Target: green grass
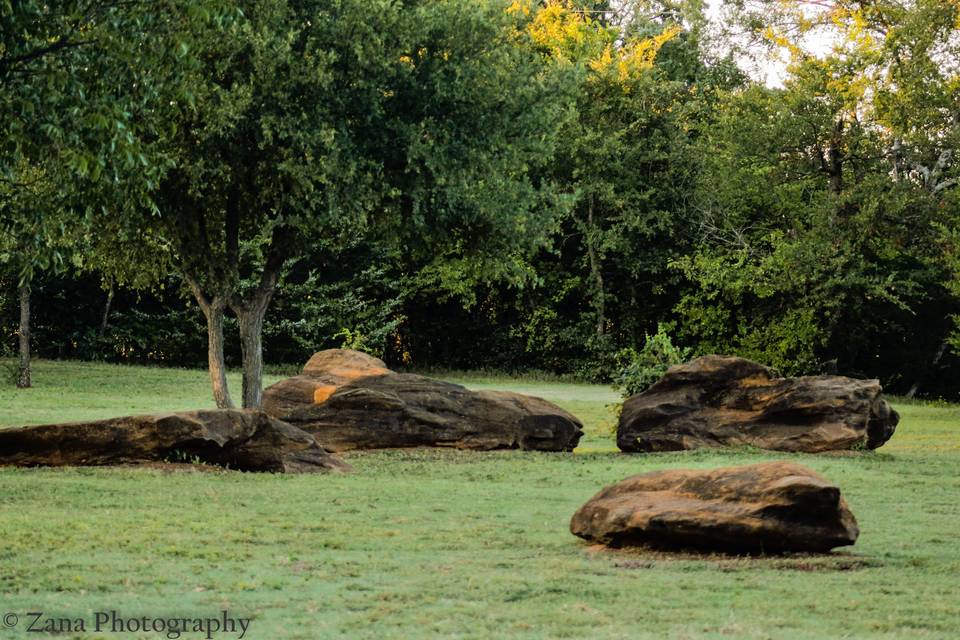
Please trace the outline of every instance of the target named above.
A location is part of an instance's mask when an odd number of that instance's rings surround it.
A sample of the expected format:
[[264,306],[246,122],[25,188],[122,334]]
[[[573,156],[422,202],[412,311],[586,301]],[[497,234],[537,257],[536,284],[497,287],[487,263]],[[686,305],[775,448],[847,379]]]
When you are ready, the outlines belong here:
[[[60,617],[89,617],[93,611],[114,609],[130,616],[215,615],[222,609],[254,620],[246,638],[939,638],[955,638],[960,628],[960,434],[958,406],[899,405],[904,418],[893,440],[877,453],[810,456],[743,451],[645,455],[618,455],[609,440],[615,394],[603,386],[468,377],[460,381],[477,388],[506,388],[545,396],[581,416],[588,428],[583,451],[572,455],[515,452],[395,451],[351,455],[356,473],[340,476],[295,476],[161,471],[145,469],[2,469],[0,477],[0,613],[38,611]],[[849,551],[831,556],[746,559],[593,552],[567,531],[570,514],[601,487],[634,473],[676,466],[703,468],[787,458],[809,465],[840,485],[859,521],[862,537]],[[0,389],[0,425],[12,425],[209,405],[204,372],[44,362],[37,365],[35,390]],[[21,629],[0,630],[0,637],[29,638]]]

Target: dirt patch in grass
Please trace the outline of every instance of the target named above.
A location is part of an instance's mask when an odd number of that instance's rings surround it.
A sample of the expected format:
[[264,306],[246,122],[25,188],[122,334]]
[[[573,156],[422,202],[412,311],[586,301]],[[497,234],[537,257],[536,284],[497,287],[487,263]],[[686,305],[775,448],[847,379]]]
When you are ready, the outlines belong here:
[[703,562],[720,571],[727,572],[745,571],[761,569],[767,570],[813,572],[851,571],[883,566],[875,559],[850,553],[797,553],[738,555],[709,552],[699,552],[691,550],[675,551],[644,547],[634,547],[615,549],[600,545],[591,545],[586,547],[587,554],[611,558],[614,568],[627,569],[652,569],[682,562]]

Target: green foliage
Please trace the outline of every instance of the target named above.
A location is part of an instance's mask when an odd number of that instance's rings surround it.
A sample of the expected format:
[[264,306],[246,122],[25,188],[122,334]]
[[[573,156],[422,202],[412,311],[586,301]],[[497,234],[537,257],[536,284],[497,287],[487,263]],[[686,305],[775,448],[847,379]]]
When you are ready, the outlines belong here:
[[[609,381],[617,370],[616,355],[621,349],[638,346],[645,332],[662,320],[675,300],[678,277],[667,262],[686,245],[687,217],[683,211],[684,192],[697,165],[692,143],[697,133],[697,120],[706,114],[715,82],[704,70],[696,38],[680,29],[681,21],[673,12],[652,13],[610,20],[577,12],[572,5],[551,1],[538,11],[531,7],[527,31],[535,47],[558,73],[564,73],[577,90],[575,100],[558,138],[553,159],[542,171],[543,179],[562,187],[564,211],[550,246],[532,259],[529,270],[535,275],[521,292],[502,287],[481,297],[480,310],[470,313],[475,323],[490,322],[487,353],[501,367],[520,368],[523,364],[552,371],[573,373],[584,379]],[[419,323],[412,331],[430,333],[429,350],[445,337]],[[448,343],[436,350],[449,354],[459,346]],[[412,323],[422,322],[413,311],[406,312]],[[499,332],[494,323],[506,325]]]
[[[960,217],[955,216],[952,220],[945,221],[936,225],[938,243],[942,250],[942,261],[949,275],[944,284],[952,294],[960,299]],[[953,313],[951,317],[953,328],[947,339],[954,352],[960,354],[960,313]],[[959,201],[952,210],[960,211]]]
[[[699,352],[735,353],[795,374],[827,370],[880,378],[889,389],[955,394],[960,345],[960,162],[960,5],[953,0],[807,2],[747,0],[726,3],[722,18],[711,17],[701,0],[639,0],[622,12],[605,2],[276,0],[0,3],[0,273],[9,294],[2,298],[4,332],[13,325],[12,278],[37,282],[35,346],[44,354],[194,364],[203,359],[201,315],[176,293],[186,274],[202,300],[226,303],[227,363],[237,362],[235,316],[261,310],[265,358],[299,363],[316,348],[356,344],[403,365],[538,370],[609,382],[659,325],[673,322],[675,339]],[[749,43],[755,55],[779,51],[788,62],[782,87],[766,87],[737,68]],[[103,293],[75,271],[91,271],[122,293],[104,331],[94,309]],[[816,30],[837,45],[826,52],[804,50]],[[120,285],[152,290],[140,300]]]
[[[312,270],[302,279],[294,268],[285,278],[278,291],[273,314],[264,330],[270,352],[286,362],[301,362],[320,349],[334,346],[359,350],[382,358],[397,342],[399,329],[405,319],[401,309],[408,291],[402,278],[398,278],[386,265],[390,264],[390,255],[381,251],[341,254],[337,271],[323,273]],[[290,345],[281,347],[277,344],[282,340]],[[368,266],[370,260],[374,260],[376,264]]]
[[372,355],[382,355],[371,351],[366,336],[358,331],[356,332],[344,327],[332,337],[341,339],[339,348],[344,349],[349,349],[366,352]]
[[[192,68],[181,24],[222,21],[225,10],[214,0],[167,0],[149,3],[75,2],[42,3],[29,0],[0,6],[0,254],[4,242],[16,243],[16,268],[28,282],[35,272],[70,263],[109,267],[113,277],[141,285],[152,282],[164,274],[169,255],[152,243],[143,241],[143,229],[125,223],[124,211],[153,210],[150,194],[170,159],[153,154],[145,144],[170,126],[164,106],[192,98],[181,78]],[[110,230],[122,230],[140,249],[132,254],[117,254]],[[178,33],[170,47],[166,35]]]
[[684,339],[698,346],[698,351],[735,353],[762,361],[789,374],[816,373],[824,362],[839,358],[852,368],[860,357],[852,351],[864,345],[849,334],[894,329],[905,314],[916,314],[943,297],[936,284],[943,279],[934,251],[934,223],[940,214],[926,193],[907,182],[890,181],[890,164],[884,157],[885,141],[876,130],[850,117],[843,96],[837,93],[832,64],[813,61],[797,65],[785,89],[755,88],[727,97],[717,121],[703,139],[704,169],[699,176],[692,206],[699,223],[697,246],[670,264],[692,282],[677,305]]
[[643,347],[639,351],[625,350],[620,356],[627,361],[615,378],[615,384],[625,398],[645,391],[662,377],[670,366],[685,363],[690,359],[691,349],[675,346],[669,332],[671,327],[662,323],[654,335],[646,335]]

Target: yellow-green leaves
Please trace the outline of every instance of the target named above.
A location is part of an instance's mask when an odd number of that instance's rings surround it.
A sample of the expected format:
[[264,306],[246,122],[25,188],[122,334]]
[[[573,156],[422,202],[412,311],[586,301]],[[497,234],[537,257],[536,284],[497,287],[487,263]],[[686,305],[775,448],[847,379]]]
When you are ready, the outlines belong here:
[[513,3],[507,11],[532,17],[526,27],[527,32],[535,47],[558,63],[580,65],[588,69],[594,77],[621,84],[626,91],[630,82],[635,80],[652,67],[657,54],[664,44],[678,35],[681,30],[680,25],[666,25],[658,35],[650,37],[624,36],[617,28],[597,19],[567,0],[550,0],[538,10],[519,1]]

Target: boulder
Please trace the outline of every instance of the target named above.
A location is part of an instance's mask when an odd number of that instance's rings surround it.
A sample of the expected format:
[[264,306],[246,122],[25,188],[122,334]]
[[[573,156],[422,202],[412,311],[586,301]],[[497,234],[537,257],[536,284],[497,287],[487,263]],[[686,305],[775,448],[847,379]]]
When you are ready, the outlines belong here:
[[573,534],[590,541],[614,547],[633,546],[730,552],[825,552],[835,547],[854,544],[859,534],[856,520],[835,486],[804,466],[785,462],[766,463],[711,470],[665,470],[633,476],[601,491],[575,513],[569,525]]
[[31,466],[95,466],[164,461],[173,462],[199,462],[228,467],[235,470],[298,473],[348,470],[350,466],[319,446],[310,434],[259,411],[225,410],[203,410],[197,411],[121,417],[96,421],[39,425],[0,430],[0,465]]
[[877,380],[861,380],[838,376],[779,377],[772,369],[742,358],[721,356],[705,356],[685,364],[671,367],[659,381],[647,390],[626,400],[623,406],[617,431],[617,444],[621,450],[629,452],[671,451],[709,447],[748,445],[766,449],[796,452],[810,452],[879,447],[891,437],[900,417],[881,396],[882,388]]
[[502,449],[522,449],[552,451],[572,451],[582,434],[582,424],[568,412],[542,399],[509,392],[471,391],[461,386],[417,375],[393,373],[379,360],[355,351],[334,349],[316,353],[306,365],[302,374],[279,382],[265,390],[263,403],[265,411],[314,435],[321,446],[335,452],[353,449],[393,448],[436,446],[483,450]]
[[288,378],[268,387],[263,394],[262,407],[265,412],[276,417],[281,417],[297,409],[325,402],[339,388],[357,379],[385,376],[392,373],[383,361],[358,351],[342,349],[330,349],[315,353],[308,361],[304,367],[301,375]]

